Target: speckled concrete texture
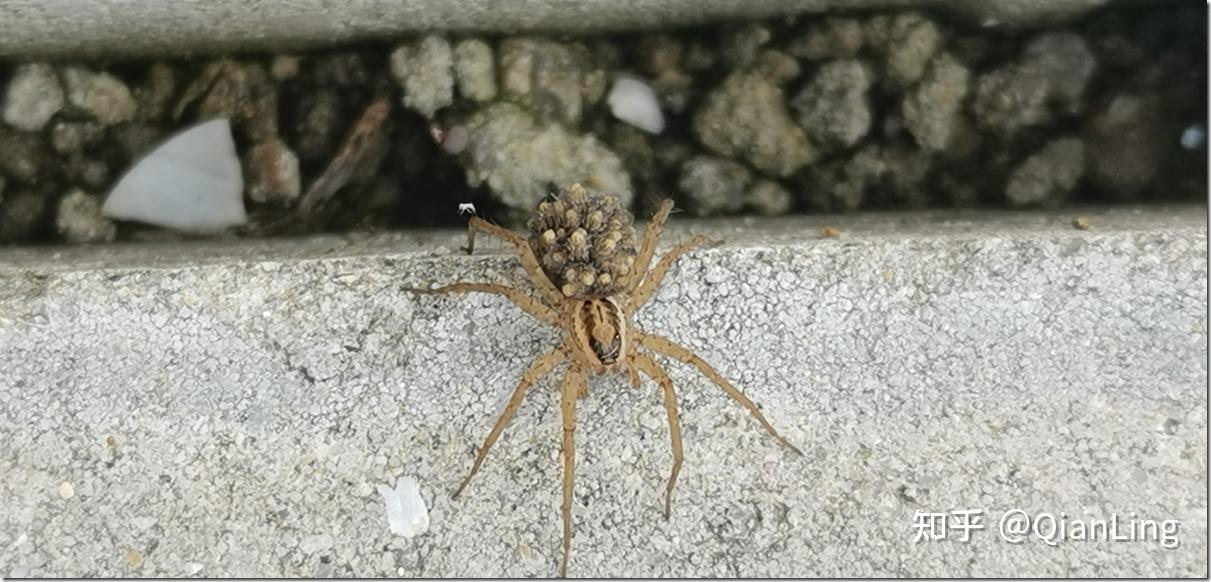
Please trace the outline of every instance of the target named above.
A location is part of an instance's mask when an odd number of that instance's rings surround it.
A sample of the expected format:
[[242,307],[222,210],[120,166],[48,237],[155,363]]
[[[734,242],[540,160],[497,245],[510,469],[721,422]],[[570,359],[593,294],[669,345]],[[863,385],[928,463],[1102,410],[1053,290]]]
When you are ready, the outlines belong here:
[[[632,391],[622,377],[597,377],[580,407],[572,576],[1207,576],[1207,227],[1204,207],[1088,212],[1091,230],[1074,229],[1071,214],[909,214],[733,222],[674,222],[665,246],[698,231],[730,241],[685,257],[638,322],[694,349],[762,405],[771,422],[806,453],[799,458],[778,447],[745,412],[688,367],[667,363],[680,394],[686,458],[669,522],[659,515],[670,458],[667,426],[654,384]],[[4,251],[0,265],[0,576],[552,576],[559,554],[559,413],[555,376],[535,387],[461,500],[449,498],[525,366],[556,342],[556,334],[494,296],[414,297],[399,286],[473,279],[523,284],[520,270],[500,245],[468,258],[457,251],[457,232],[368,237]],[[1065,520],[1178,520],[1176,549],[1158,541],[1004,541],[997,531],[1001,514],[1016,508]],[[414,475],[431,512],[429,531],[410,540],[391,534],[377,485]],[[968,541],[915,541],[915,513],[984,509],[986,527]],[[824,223],[842,232],[836,239],[816,236]]]
[[725,20],[842,9],[915,6],[947,10],[985,25],[1034,24],[1069,17],[1104,4],[1105,0],[827,0],[489,0],[358,0],[352,3],[317,0],[179,0],[169,3],[145,0],[0,0],[0,56],[37,55],[139,54],[152,55],[295,48],[435,31],[547,32],[555,34],[677,26]]

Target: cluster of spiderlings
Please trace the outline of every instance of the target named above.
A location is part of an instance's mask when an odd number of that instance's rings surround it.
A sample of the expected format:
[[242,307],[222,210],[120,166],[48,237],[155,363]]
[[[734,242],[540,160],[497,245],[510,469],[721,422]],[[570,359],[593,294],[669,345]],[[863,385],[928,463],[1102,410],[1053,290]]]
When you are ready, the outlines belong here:
[[562,190],[556,200],[542,203],[528,224],[530,232],[529,244],[533,248],[543,270],[560,291],[567,297],[597,297],[613,295],[622,290],[624,282],[634,266],[636,251],[632,216],[615,197],[603,195],[590,195],[577,183]]

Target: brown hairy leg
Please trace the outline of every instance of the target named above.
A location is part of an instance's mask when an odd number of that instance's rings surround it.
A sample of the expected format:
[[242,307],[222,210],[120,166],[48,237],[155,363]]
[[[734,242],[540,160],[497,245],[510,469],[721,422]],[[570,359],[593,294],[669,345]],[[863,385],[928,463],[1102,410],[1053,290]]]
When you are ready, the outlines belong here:
[[660,365],[647,355],[637,353],[634,360],[637,367],[659,384],[662,391],[670,430],[673,459],[673,464],[670,476],[667,483],[664,513],[665,520],[670,519],[671,497],[683,460],[682,444],[678,408],[673,384],[667,373]]
[[544,273],[526,238],[477,217],[471,217],[468,223],[468,240],[465,249],[468,254],[473,253],[476,230],[481,230],[514,246],[523,267],[529,275],[534,285],[547,299],[552,304],[557,304],[564,297]]
[[722,389],[732,398],[748,410],[777,441],[784,446],[801,455],[801,451],[792,445],[773,428],[753,402],[723,377],[700,357],[683,347],[662,336],[638,333],[638,342],[651,350],[685,363],[692,364],[705,376]]
[[584,371],[572,363],[565,376],[561,388],[561,405],[563,432],[562,447],[564,466],[562,515],[563,525],[563,554],[560,565],[560,577],[566,577],[567,563],[570,551],[571,533],[570,513],[572,501],[575,456],[574,441],[576,406],[579,392],[585,390],[586,378]]
[[479,469],[487,453],[494,444],[519,407],[527,390],[536,382],[548,373],[558,364],[565,359],[562,346],[546,353],[538,358],[522,377],[520,382],[512,394],[508,403],[487,437],[476,456],[471,471],[452,494],[452,498],[457,498]]
[[559,326],[559,317],[557,313],[546,305],[517,289],[498,284],[484,283],[457,283],[450,285],[431,289],[411,287],[402,287],[404,291],[422,294],[443,294],[467,292],[480,292],[500,295],[507,298],[524,311],[539,320],[550,325]]
[[659,287],[668,271],[676,260],[689,251],[708,242],[704,236],[696,235],[689,240],[677,246],[664,255],[652,270],[645,275],[636,290],[632,288],[632,294],[628,304],[629,311],[634,314],[652,295]]
[[647,224],[641,248],[626,285],[627,289],[633,289],[637,283],[645,274],[652,260],[658,240],[664,225],[674,205],[672,199],[666,199]]

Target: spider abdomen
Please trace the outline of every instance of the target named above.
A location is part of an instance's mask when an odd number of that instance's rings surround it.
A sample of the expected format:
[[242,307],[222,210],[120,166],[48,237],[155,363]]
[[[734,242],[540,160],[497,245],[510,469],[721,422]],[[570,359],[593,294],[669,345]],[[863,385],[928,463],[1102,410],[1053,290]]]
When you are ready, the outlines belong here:
[[611,196],[589,194],[577,183],[563,189],[554,201],[543,202],[528,223],[530,234],[528,242],[534,251],[544,272],[566,297],[604,297],[618,293],[633,268],[636,254],[633,218],[617,199]]

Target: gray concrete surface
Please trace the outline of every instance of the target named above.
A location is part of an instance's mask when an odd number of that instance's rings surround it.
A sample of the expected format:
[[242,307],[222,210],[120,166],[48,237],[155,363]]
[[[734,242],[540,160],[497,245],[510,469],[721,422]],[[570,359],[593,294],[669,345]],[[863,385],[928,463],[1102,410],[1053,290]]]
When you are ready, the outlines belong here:
[[[751,395],[805,456],[789,456],[738,407],[686,366],[669,365],[680,394],[687,457],[669,522],[659,516],[670,461],[667,428],[653,384],[632,391],[620,377],[597,378],[581,406],[572,576],[1207,576],[1207,228],[1204,207],[1089,212],[1091,231],[1072,229],[1073,213],[872,215],[827,219],[843,236],[817,239],[823,219],[675,223],[669,243],[698,230],[731,241],[684,258],[638,322],[695,349]],[[559,416],[554,378],[536,387],[462,499],[448,498],[525,365],[555,342],[556,335],[495,296],[414,297],[396,291],[399,286],[473,279],[522,283],[516,264],[497,246],[471,258],[457,252],[458,233],[285,241],[4,251],[0,261],[0,576],[545,576],[555,574],[559,555]],[[1015,508],[1072,520],[1177,520],[1179,547],[1165,550],[1158,541],[1003,541],[995,530],[1002,514]],[[431,529],[411,540],[391,535],[376,485],[414,474],[430,509]],[[982,508],[988,526],[970,539],[914,543],[914,514]]]
[[891,6],[915,5],[949,10],[984,24],[1026,24],[1066,17],[1103,4],[1105,0],[751,0],[503,0],[362,0],[343,2],[324,0],[182,0],[167,2],[152,0],[0,0],[0,56],[31,55],[147,54],[152,55],[291,48],[374,38],[389,38],[412,32],[433,30],[511,32],[528,30],[558,33],[630,29],[693,24],[735,18],[756,18],[792,13]]

